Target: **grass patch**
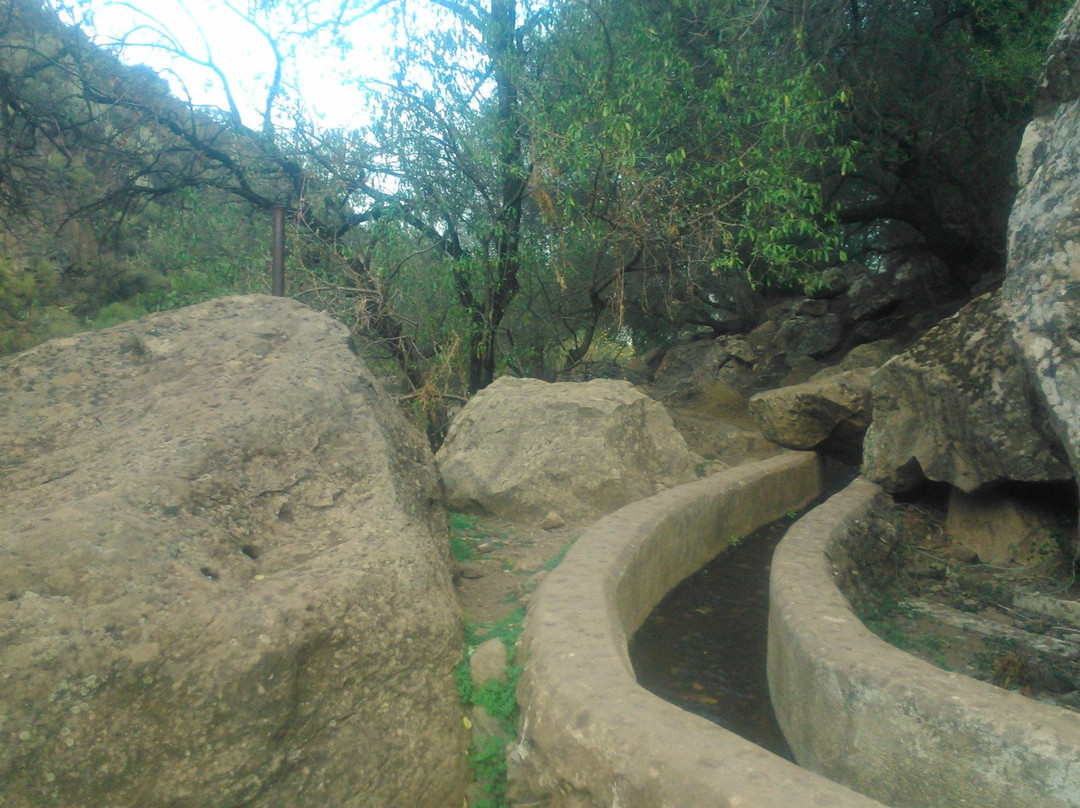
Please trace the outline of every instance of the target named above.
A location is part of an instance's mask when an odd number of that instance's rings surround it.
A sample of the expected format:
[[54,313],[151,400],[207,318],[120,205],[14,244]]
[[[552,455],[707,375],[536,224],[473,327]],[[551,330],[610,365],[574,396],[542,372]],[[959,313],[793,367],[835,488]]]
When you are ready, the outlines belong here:
[[484,535],[484,530],[480,527],[478,517],[472,515],[454,511],[448,512],[448,525],[451,532],[460,535],[470,535],[478,537]]
[[450,535],[450,545],[451,553],[454,559],[459,562],[467,562],[475,559],[477,555],[474,542],[470,542],[464,538],[453,534]]
[[546,561],[543,566],[544,570],[549,572],[555,569],[562,561],[565,557],[567,553],[577,540],[576,536],[568,540],[561,548],[556,555]]
[[466,562],[474,560],[480,556],[477,548],[483,542],[494,542],[500,546],[505,539],[505,535],[498,533],[492,533],[483,528],[476,516],[459,512],[451,511],[448,515],[448,525],[450,536],[450,547],[453,558],[459,562]]
[[[486,736],[473,738],[468,751],[468,758],[475,782],[480,785],[480,796],[471,803],[472,808],[508,808],[506,797],[506,747],[516,737],[519,709],[516,697],[517,684],[523,669],[516,662],[516,644],[521,632],[526,609],[520,606],[498,621],[489,623],[465,622],[466,659],[455,669],[455,676],[462,703],[475,709],[482,709],[497,722],[497,730]],[[506,648],[505,681],[491,679],[478,688],[473,685],[469,659],[475,648],[494,637],[500,640]]]
[[[510,808],[506,796],[507,780],[506,749],[516,738],[519,713],[516,691],[523,670],[516,657],[516,646],[522,630],[526,612],[525,606],[519,605],[500,620],[489,622],[466,620],[464,630],[465,660],[455,668],[455,678],[462,703],[475,715],[482,709],[493,720],[494,730],[484,735],[474,733],[467,753],[475,786],[469,801],[470,808]],[[475,517],[466,514],[450,513],[451,548],[458,561],[475,557],[478,542],[492,539]],[[492,639],[498,639],[506,650],[506,659],[503,680],[492,679],[478,687],[473,684],[470,661],[475,648]],[[543,569],[549,571],[559,566],[577,537],[566,542],[555,555],[543,564]],[[509,604],[516,600],[512,597],[503,601]],[[526,586],[524,591],[532,591],[532,587]],[[461,554],[473,554],[463,558]]]
[[910,622],[922,614],[919,608],[896,596],[895,592],[884,590],[873,597],[867,598],[855,605],[855,611],[860,620],[876,635],[897,648],[911,652],[919,645],[921,638],[910,633]]

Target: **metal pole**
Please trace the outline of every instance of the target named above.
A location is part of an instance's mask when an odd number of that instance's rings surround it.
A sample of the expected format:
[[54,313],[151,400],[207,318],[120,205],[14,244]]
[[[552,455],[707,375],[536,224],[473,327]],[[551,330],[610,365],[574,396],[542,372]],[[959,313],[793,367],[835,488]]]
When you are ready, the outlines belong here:
[[285,296],[285,207],[279,204],[273,208],[273,245],[272,268],[272,295],[277,296]]

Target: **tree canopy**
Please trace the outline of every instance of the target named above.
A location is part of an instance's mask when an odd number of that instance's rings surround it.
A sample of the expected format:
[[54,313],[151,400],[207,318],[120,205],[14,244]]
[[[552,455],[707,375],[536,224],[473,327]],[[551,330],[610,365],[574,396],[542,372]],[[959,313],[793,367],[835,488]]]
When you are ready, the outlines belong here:
[[1003,272],[1008,212],[1016,191],[1014,161],[1022,132],[1032,115],[1035,92],[1049,40],[1071,3],[1067,0],[856,0],[844,2],[809,4],[807,23],[813,58],[825,65],[829,86],[842,88],[851,99],[844,135],[859,147],[855,170],[837,173],[829,184],[829,198],[839,204],[849,252],[866,256],[885,255],[898,250],[923,249],[943,260],[960,287],[966,288],[983,276]]
[[[435,412],[438,397],[475,392],[503,371],[553,378],[602,351],[639,350],[695,329],[738,330],[754,326],[766,295],[812,290],[822,269],[854,257],[877,263],[895,251],[925,250],[944,260],[960,288],[1001,270],[1016,144],[1028,119],[1045,46],[1069,2],[1030,0],[669,0],[425,0],[425,25],[404,0],[268,0],[232,7],[235,21],[264,43],[271,60],[256,114],[245,114],[228,66],[204,45],[183,41],[144,3],[136,30],[114,42],[90,41],[95,1],[0,0],[0,198],[9,249],[0,263],[0,349],[18,349],[68,323],[132,314],[228,292],[265,288],[258,272],[269,249],[267,213],[284,205],[290,222],[290,293],[334,313],[398,368],[417,407]],[[352,83],[342,102],[363,113],[354,129],[326,130],[309,113],[292,59],[313,42]],[[202,107],[145,68],[127,66],[149,47],[196,64],[220,90],[221,108]],[[388,75],[371,77],[356,63],[351,32],[377,19],[396,31]]]

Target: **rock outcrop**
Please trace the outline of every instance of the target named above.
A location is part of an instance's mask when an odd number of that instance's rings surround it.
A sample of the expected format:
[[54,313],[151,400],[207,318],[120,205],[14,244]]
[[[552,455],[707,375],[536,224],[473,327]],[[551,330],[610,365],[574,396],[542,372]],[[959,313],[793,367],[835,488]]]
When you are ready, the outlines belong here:
[[[804,313],[809,307],[803,305],[790,317],[783,321],[777,332],[777,340],[783,351],[786,362],[789,367],[801,357],[820,357],[836,349],[840,346],[843,333],[840,318],[824,309],[816,307]],[[821,304],[825,301],[808,300],[803,303]]]
[[842,299],[840,309],[850,323],[851,334],[858,343],[899,336],[910,339],[947,314],[953,313],[958,306],[948,304],[956,295],[956,291],[951,289],[948,270],[941,260],[926,254],[901,254],[889,262],[887,271],[874,274],[865,271],[856,277]]
[[658,488],[693,479],[699,458],[690,452],[663,407],[625,382],[602,380],[579,383],[548,383],[532,379],[501,378],[474,396],[453,422],[436,459],[449,506],[465,510],[542,517],[555,507],[564,518],[573,519],[605,513],[657,492]]
[[1003,293],[1019,352],[1050,415],[1054,431],[1064,447],[1075,477],[1080,477],[1080,241],[1077,236],[1080,219],[1080,80],[1080,3],[1066,16],[1050,48],[1046,71],[1037,106],[1037,118],[1028,126],[1018,160],[1020,190],[1011,213],[1008,264]]
[[5,805],[280,806],[462,805],[465,737],[452,672],[460,657],[460,615],[450,579],[445,528],[431,455],[348,345],[346,328],[292,300],[253,296],[216,301],[42,346],[0,361],[0,787]]
[[745,336],[725,335],[716,338],[695,340],[681,345],[677,345],[667,350],[652,379],[659,387],[675,391],[707,387],[718,382],[728,385],[743,395],[755,389],[754,370],[760,351],[753,346]]
[[979,296],[961,311],[939,323],[902,354],[893,358],[872,376],[873,419],[864,441],[863,474],[892,493],[909,489],[926,479],[945,482],[970,493],[1005,480],[1031,482],[1068,479],[1071,473],[1044,415],[1035,401],[999,303],[999,294]]
[[[959,309],[959,292],[952,288],[945,265],[932,256],[912,254],[893,259],[887,271],[874,273],[854,261],[824,274],[821,288],[811,298],[788,298],[773,303],[764,313],[761,322],[746,334],[703,335],[659,352],[649,364],[653,370],[651,380],[668,395],[685,392],[688,387],[703,388],[717,381],[730,386],[744,396],[804,382],[865,345],[873,345],[872,353],[894,353],[941,319]],[[881,360],[849,362],[843,370],[879,364]]]

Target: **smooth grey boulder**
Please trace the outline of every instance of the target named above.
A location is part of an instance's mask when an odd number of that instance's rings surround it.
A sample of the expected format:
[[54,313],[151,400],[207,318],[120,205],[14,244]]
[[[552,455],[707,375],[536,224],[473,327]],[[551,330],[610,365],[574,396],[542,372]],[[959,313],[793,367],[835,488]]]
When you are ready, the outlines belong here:
[[700,458],[690,452],[663,406],[620,381],[598,380],[581,383],[556,383],[505,377],[476,394],[456,417],[436,458],[448,505],[462,510],[542,518],[554,507],[564,518],[575,519],[606,513],[658,490],[693,478]]
[[1049,414],[1054,432],[1066,451],[1074,476],[1080,476],[1080,179],[1080,3],[1065,18],[1049,50],[1047,66],[1037,106],[1039,114],[1027,128],[1018,160],[1020,190],[1010,216],[1008,266],[1002,293],[1020,355]]
[[287,298],[252,296],[219,300],[37,347],[0,361],[0,733],[0,793],[11,806],[461,806],[465,791],[465,734],[453,674],[461,653],[461,618],[451,581],[445,527],[431,454],[349,346],[346,327]]
[[873,419],[865,438],[862,474],[892,493],[907,490],[927,479],[946,482],[969,493],[1006,480],[1031,482],[1068,479],[1071,475],[1063,454],[1052,433],[1044,411],[1038,407],[1000,305],[999,294],[981,296],[927,332],[905,352],[892,358],[872,376]]

